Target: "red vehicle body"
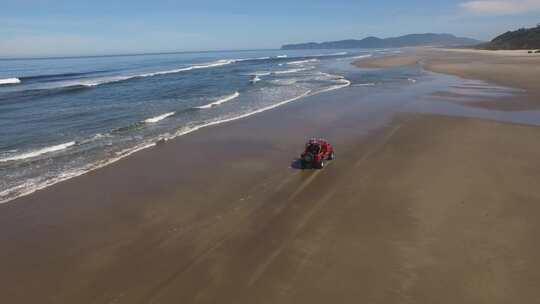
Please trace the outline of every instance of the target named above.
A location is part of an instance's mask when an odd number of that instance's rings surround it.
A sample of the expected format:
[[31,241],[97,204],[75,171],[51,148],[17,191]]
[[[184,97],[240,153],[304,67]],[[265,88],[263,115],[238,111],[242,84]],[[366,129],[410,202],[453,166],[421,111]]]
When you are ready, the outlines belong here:
[[311,139],[305,144],[305,149],[301,156],[300,160],[302,168],[312,167],[322,169],[325,165],[325,160],[334,160],[335,156],[334,148],[327,141],[323,139]]

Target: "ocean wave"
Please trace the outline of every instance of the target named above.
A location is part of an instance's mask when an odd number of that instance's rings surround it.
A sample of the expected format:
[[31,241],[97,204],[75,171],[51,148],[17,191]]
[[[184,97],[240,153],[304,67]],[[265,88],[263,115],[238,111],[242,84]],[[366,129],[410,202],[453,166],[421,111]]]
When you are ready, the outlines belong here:
[[281,85],[286,85],[284,86],[291,85],[292,85],[299,81],[298,80],[298,79],[293,78],[291,79],[281,79],[271,80],[270,82],[274,84]]
[[307,63],[312,63],[320,61],[317,59],[308,59],[306,60],[302,60],[289,62],[286,64],[291,65],[301,65]]
[[373,83],[362,83],[353,85],[354,86],[356,87],[356,86],[360,87],[361,86],[374,86],[377,84]]
[[343,56],[348,54],[348,52],[337,52],[339,53],[324,54],[320,54],[308,56],[311,57],[324,57],[339,56]]
[[78,141],[77,140],[77,145],[83,145],[91,143],[101,139],[108,138],[112,137],[112,135],[108,133],[102,134],[104,133],[98,133],[93,136],[89,138]]
[[7,78],[3,79],[0,79],[0,85],[14,84],[18,84],[22,82],[21,81],[19,78]]
[[233,94],[219,98],[218,100],[208,104],[201,106],[196,107],[194,108],[201,109],[206,109],[211,108],[232,100],[238,97],[241,94],[238,92],[233,93]]
[[170,112],[163,114],[153,117],[146,119],[142,122],[149,124],[150,123],[155,123],[167,118],[171,116],[175,115],[175,112]]
[[254,58],[249,58],[237,59],[233,60],[236,62],[251,61],[264,60],[268,60],[272,58],[270,57],[258,57]]
[[64,78],[77,77],[89,75],[93,74],[109,72],[109,70],[96,70],[98,71],[82,72],[65,73],[51,74],[45,74],[29,76],[19,77],[19,79],[23,82],[30,81],[34,81],[43,79],[47,80],[48,79],[52,79],[56,80],[60,78]]
[[105,84],[113,83],[133,79],[150,77],[169,74],[173,74],[188,71],[200,69],[213,68],[231,64],[239,61],[235,59],[224,59],[204,64],[193,65],[191,66],[175,69],[161,71],[146,73],[134,75],[122,76],[117,76],[109,77],[98,79],[91,81],[85,81],[74,83],[68,84],[65,86],[78,86],[93,87]]
[[372,56],[372,54],[364,54],[366,55],[361,55],[352,57],[353,59],[357,59],[368,58]]
[[1,157],[0,162],[5,162],[21,160],[25,159],[32,158],[48,153],[55,152],[67,149],[68,148],[75,145],[77,143],[74,141],[73,141],[61,144],[47,147],[31,151],[16,155],[5,157],[7,158],[2,158]]
[[295,73],[305,71],[310,69],[306,68],[298,68],[296,69],[291,69],[287,70],[277,71],[272,72],[272,74],[284,74]]
[[288,55],[277,55],[276,58],[288,58]]
[[313,90],[307,90],[307,91],[297,96],[290,99],[279,102],[275,104],[271,105],[246,113],[236,116],[228,118],[221,119],[213,121],[200,125],[181,130],[174,134],[170,139],[180,136],[188,134],[209,126],[217,125],[228,122],[237,120],[257,114],[262,112],[267,111],[286,104],[302,98],[308,96]]
[[272,72],[268,72],[264,71],[266,72],[255,72],[248,75],[253,76],[259,76],[257,77],[267,76],[272,74]]
[[253,85],[254,84],[262,80],[261,79],[259,76],[255,75],[250,81]]

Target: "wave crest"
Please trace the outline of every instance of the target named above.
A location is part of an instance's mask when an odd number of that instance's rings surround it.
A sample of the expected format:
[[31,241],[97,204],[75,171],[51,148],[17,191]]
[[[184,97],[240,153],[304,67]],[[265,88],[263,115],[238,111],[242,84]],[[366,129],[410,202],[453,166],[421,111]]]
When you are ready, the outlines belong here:
[[0,79],[0,85],[11,84],[17,84],[21,83],[20,79],[18,78],[7,78],[3,79]]
[[175,112],[169,112],[167,113],[153,117],[149,118],[144,120],[144,123],[154,123],[158,122],[175,114]]
[[302,60],[289,62],[286,64],[291,65],[301,65],[307,63],[311,63],[320,61],[317,59],[308,59],[306,60]]
[[201,106],[194,108],[201,109],[206,109],[211,108],[232,100],[238,97],[240,94],[239,92],[235,92],[234,94],[223,97],[214,102]]
[[77,143],[74,141],[73,141],[61,144],[47,147],[35,150],[20,154],[0,159],[0,162],[6,162],[26,159],[36,157],[44,154],[63,150],[75,145]]

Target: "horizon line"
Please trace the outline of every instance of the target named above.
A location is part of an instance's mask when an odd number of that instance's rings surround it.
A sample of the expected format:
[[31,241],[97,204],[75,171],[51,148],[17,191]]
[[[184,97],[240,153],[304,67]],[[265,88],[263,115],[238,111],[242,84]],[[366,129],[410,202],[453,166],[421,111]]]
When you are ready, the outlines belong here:
[[146,52],[122,53],[118,53],[95,55],[75,55],[43,56],[14,57],[0,57],[0,60],[37,60],[60,59],[92,58],[109,57],[116,57],[139,56],[151,56],[156,55],[177,54],[202,53],[229,52],[241,52],[258,51],[262,51],[281,50],[278,48],[272,49],[264,48],[258,49],[236,49],[216,50],[180,51]]

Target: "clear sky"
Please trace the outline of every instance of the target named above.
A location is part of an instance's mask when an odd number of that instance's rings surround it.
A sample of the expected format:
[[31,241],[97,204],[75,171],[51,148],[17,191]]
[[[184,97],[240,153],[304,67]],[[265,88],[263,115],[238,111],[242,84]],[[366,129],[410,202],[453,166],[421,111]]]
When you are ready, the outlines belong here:
[[208,0],[183,1],[161,0],[85,0],[0,0],[0,57],[52,56],[173,51],[278,48],[283,44],[313,41],[323,41],[365,37],[372,35],[384,38],[403,34],[428,32],[449,33],[488,41],[506,30],[533,26],[540,22],[540,0],[413,0],[409,1],[385,0],[371,1],[335,0],[331,1],[307,0],[275,0],[271,1],[251,0],[230,0],[226,1]]

